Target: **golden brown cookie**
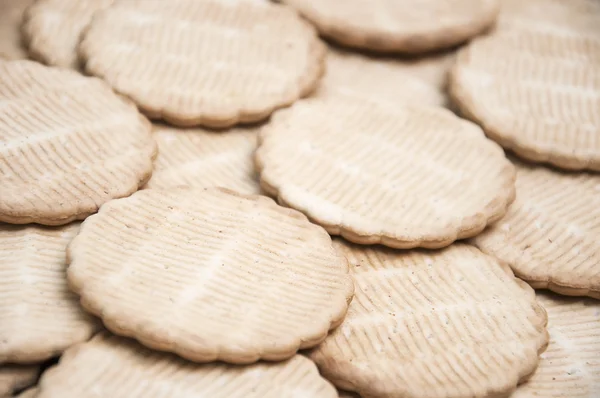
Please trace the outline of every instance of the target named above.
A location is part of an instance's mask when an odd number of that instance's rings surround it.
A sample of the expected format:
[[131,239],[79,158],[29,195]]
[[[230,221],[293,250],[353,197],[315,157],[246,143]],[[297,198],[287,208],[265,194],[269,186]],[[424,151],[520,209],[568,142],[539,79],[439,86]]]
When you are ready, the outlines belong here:
[[163,125],[154,125],[153,135],[159,147],[158,155],[154,162],[154,168],[152,176],[145,188],[170,188],[178,186],[185,186],[198,188],[216,186],[225,187],[244,194],[252,194],[259,193],[260,188],[253,164],[253,154],[256,148],[257,133],[255,128],[235,128],[220,132],[199,128],[182,129]]
[[74,344],[89,339],[98,327],[98,322],[82,310],[78,301],[78,297],[68,289],[66,274],[66,247],[77,233],[80,224],[74,223],[62,227],[52,228],[37,226],[15,226],[0,223],[0,362],[23,363],[35,363],[44,361],[62,353],[65,349]]
[[562,294],[579,296],[586,295],[600,299],[600,226],[600,175],[583,173],[571,174],[517,162],[516,199],[502,220],[474,238],[473,243],[483,251],[498,258],[510,265],[517,276],[525,280],[535,288],[542,289],[550,289]]
[[322,374],[339,388],[358,392],[364,398],[418,398],[501,397],[510,393],[537,368],[538,354],[544,351],[548,342],[546,311],[536,302],[533,290],[525,283],[515,278],[510,269],[470,245],[456,244],[439,251],[396,251],[389,248],[356,246],[339,240],[333,243],[348,259],[356,285],[355,295],[343,324],[330,334],[324,342],[308,354],[317,364]]
[[330,99],[313,99],[299,102],[291,108],[278,112],[261,132],[256,160],[263,189],[284,204],[306,213],[312,221],[324,227],[330,233],[360,244],[381,244],[397,248],[427,247],[436,248],[447,246],[455,240],[473,236],[503,216],[514,197],[514,168],[497,145],[486,138],[480,128],[441,108],[391,105],[347,97]]
[[348,272],[346,260],[333,249],[331,239],[323,229],[309,222],[301,213],[278,206],[269,198],[262,196],[242,196],[226,189],[196,189],[142,190],[128,198],[112,201],[102,207],[99,213],[86,219],[68,250],[70,262],[68,277],[71,288],[78,293],[85,308],[102,318],[107,328],[117,334],[133,337],[153,349],[174,352],[192,361],[205,362],[219,360],[235,363],[251,363],[260,359],[281,360],[292,357],[298,349],[315,346],[327,336],[328,331],[341,323],[353,293],[353,284]]
[[80,51],[86,63],[86,71],[105,79],[115,90],[131,97],[149,117],[163,119],[180,126],[204,125],[214,127],[223,127],[266,119],[275,109],[287,106],[313,90],[324,69],[325,46],[318,40],[315,30],[292,10],[284,6],[265,1],[247,0],[226,1],[216,0],[174,0],[166,2],[139,0],[116,0],[113,5],[95,17],[80,46]]
[[73,347],[64,354],[57,366],[44,373],[40,382],[37,398],[70,398],[93,397],[98,398],[145,397],[149,398],[170,397],[251,398],[311,397],[318,398],[337,398],[336,388],[320,376],[314,363],[299,354],[286,361],[274,363],[261,363],[248,366],[234,366],[221,363],[198,365],[167,354],[152,351],[130,340],[106,334],[99,334],[89,342]]
[[113,0],[38,0],[25,12],[22,30],[24,39],[27,45],[30,56],[48,65],[78,69],[80,65],[77,50],[82,33],[88,26],[96,12],[109,6]]
[[537,397],[552,398],[595,398],[600,396],[600,301],[588,299],[578,299],[562,297],[554,294],[537,294],[537,299],[545,307],[549,318],[548,329],[550,336],[550,343],[547,349],[541,356],[540,363],[536,371],[529,380],[518,388],[511,398],[533,398]]
[[109,87],[99,79],[84,77],[74,71],[48,67],[29,61],[0,62],[0,184],[0,221],[17,224],[36,223],[51,225],[61,225],[96,212],[99,206],[111,199],[130,195],[149,179],[152,169],[152,160],[156,153],[156,145],[151,136],[149,122],[139,114],[134,105],[113,93]]
[[498,14],[500,2],[496,0],[422,0],[418,1],[400,0],[322,0],[318,1],[304,0],[284,0],[283,2],[295,7],[304,16],[314,24],[322,35],[347,46],[383,52],[420,53],[454,46],[475,36],[493,24]]
[[600,171],[600,50],[600,2],[593,7],[579,8],[580,0],[562,2],[558,11],[550,7],[558,2],[554,0],[534,0],[531,5],[538,5],[536,15],[526,7],[521,19],[517,18],[519,7],[514,12],[515,16],[506,16],[504,24],[489,36],[475,40],[460,51],[451,74],[450,93],[462,113],[482,126],[488,136],[524,159],[551,164],[564,169]]

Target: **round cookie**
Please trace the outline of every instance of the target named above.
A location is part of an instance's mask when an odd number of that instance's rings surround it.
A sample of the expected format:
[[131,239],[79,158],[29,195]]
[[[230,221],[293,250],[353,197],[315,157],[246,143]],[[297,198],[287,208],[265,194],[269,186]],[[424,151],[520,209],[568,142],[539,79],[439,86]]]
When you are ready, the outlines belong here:
[[104,78],[116,91],[129,95],[150,118],[160,118],[179,126],[203,125],[213,127],[225,127],[240,123],[255,122],[267,118],[275,109],[289,105],[313,90],[324,69],[325,46],[318,40],[315,30],[292,10],[284,6],[265,1],[247,0],[224,1],[220,0],[174,0],[166,2],[116,0],[113,5],[95,17],[80,46],[87,72]]
[[403,64],[399,61],[364,56],[346,52],[332,50],[328,52],[327,65],[327,71],[318,88],[315,96],[322,97],[347,96],[351,98],[358,98],[376,102],[385,102],[391,105],[411,103],[416,104],[445,105],[445,97],[439,88],[411,74]]
[[156,153],[156,146],[150,134],[151,125],[132,104],[115,95],[107,85],[99,79],[84,77],[71,70],[46,67],[30,61],[0,62],[0,183],[0,221],[17,224],[36,223],[51,225],[61,225],[96,212],[100,205],[111,199],[129,195],[146,182],[152,172],[152,160]]
[[284,204],[304,212],[314,222],[322,226],[330,233],[360,244],[382,244],[396,248],[428,247],[437,248],[447,246],[456,240],[473,236],[503,216],[514,197],[514,168],[497,145],[486,138],[476,125],[458,118],[443,108],[390,105],[345,97],[329,99],[313,99],[299,102],[289,109],[278,112],[260,133],[256,162],[263,189]]
[[181,129],[162,125],[154,125],[153,135],[158,145],[158,155],[154,162],[154,168],[152,176],[145,187],[165,189],[180,186],[199,188],[215,186],[221,186],[245,194],[252,194],[259,193],[260,188],[253,165],[253,154],[256,148],[256,129],[240,128],[231,129],[224,132],[216,132],[200,128]]
[[149,350],[130,340],[106,334],[99,334],[89,342],[73,347],[64,354],[57,366],[45,372],[41,379],[37,398],[61,397],[66,398],[94,397],[98,398],[171,397],[252,398],[308,397],[321,398],[337,398],[336,388],[320,376],[314,363],[299,354],[286,361],[274,363],[262,363],[241,367],[218,363],[200,365],[182,360],[174,356]]
[[322,35],[346,46],[381,52],[420,53],[451,47],[470,39],[480,33],[493,24],[497,17],[500,5],[500,0],[423,0],[419,1],[405,0],[321,0],[317,2],[309,0],[284,0],[283,2],[295,7],[304,16],[314,24]]
[[19,365],[5,364],[0,366],[0,397],[10,397],[12,393],[28,387],[34,384],[38,377],[40,370],[40,365]]
[[[489,36],[475,40],[459,52],[456,63],[451,74],[450,94],[462,113],[482,126],[487,135],[522,158],[537,162],[548,163],[564,169],[600,171],[600,47],[600,7],[578,8],[579,0],[561,2],[560,12],[546,12],[546,7],[532,8],[543,12],[525,12],[520,21],[517,10],[505,17],[499,29]],[[532,4],[556,5],[554,0],[535,0]]]
[[542,354],[538,368],[529,380],[518,388],[511,398],[531,398],[535,397],[554,398],[594,398],[600,396],[600,301],[588,299],[576,299],[563,297],[552,294],[538,294],[537,298],[547,311],[549,320],[548,329],[550,336],[550,342],[546,351]]
[[261,196],[243,196],[224,189],[200,189],[142,190],[127,198],[113,201],[103,206],[98,214],[87,218],[68,250],[69,259],[68,278],[71,288],[78,293],[85,308],[102,318],[107,328],[117,334],[132,337],[152,348],[176,353],[192,361],[207,362],[218,360],[235,363],[251,363],[260,359],[282,360],[293,356],[298,349],[311,347],[321,342],[330,330],[341,323],[353,293],[353,284],[348,272],[346,260],[333,249],[330,238],[323,229],[310,223],[301,213],[278,206],[271,199]]
[[27,45],[30,56],[46,64],[60,67],[78,69],[80,65],[77,52],[78,45],[83,32],[88,26],[96,12],[109,6],[113,0],[38,0],[25,12],[22,30],[24,39]]
[[51,228],[36,226],[14,226],[0,223],[0,362],[23,363],[35,363],[44,361],[59,354],[71,345],[89,339],[98,327],[98,322],[82,310],[78,301],[78,297],[68,289],[66,277],[66,246],[77,233],[80,224],[74,223],[63,227]]
[[515,278],[510,269],[470,245],[456,244],[439,251],[397,251],[379,246],[370,247],[356,246],[339,240],[333,243],[339,251],[347,257],[356,285],[355,295],[343,324],[331,333],[324,342],[307,355],[317,363],[322,374],[339,388],[357,392],[364,398],[394,397],[401,398],[443,398],[507,396],[536,369],[539,353],[543,352],[548,341],[546,312],[536,301],[533,290],[525,283]]
[[473,239],[473,243],[483,251],[496,257],[511,266],[516,275],[537,289],[550,289],[561,294],[580,296],[585,295],[600,299],[600,243],[597,238],[600,234],[600,175],[583,173],[575,174],[565,173],[517,162],[516,199],[503,219]]
[[35,0],[2,0],[0,3],[0,60],[5,59],[11,60],[26,59],[28,54],[23,46],[20,28],[23,15],[26,9]]

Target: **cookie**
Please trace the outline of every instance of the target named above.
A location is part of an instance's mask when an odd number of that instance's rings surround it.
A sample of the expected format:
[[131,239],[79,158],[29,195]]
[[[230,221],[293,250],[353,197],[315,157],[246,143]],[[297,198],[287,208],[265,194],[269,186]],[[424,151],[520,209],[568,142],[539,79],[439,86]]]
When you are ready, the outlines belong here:
[[316,2],[309,0],[284,0],[283,2],[295,7],[304,16],[314,24],[322,35],[345,46],[381,52],[420,53],[451,47],[461,43],[477,35],[493,24],[498,14],[500,2],[496,0],[433,0],[423,1],[355,0],[340,2],[336,0],[323,0]]
[[483,251],[498,258],[511,266],[516,275],[537,289],[550,289],[561,294],[580,296],[585,295],[600,299],[600,243],[597,238],[600,233],[600,175],[583,173],[572,174],[517,162],[517,198],[510,208],[505,218],[473,239],[473,243]]
[[263,189],[282,203],[305,213],[314,222],[322,226],[330,233],[360,244],[382,244],[396,248],[410,248],[417,247],[438,248],[446,246],[456,240],[473,236],[503,216],[514,197],[514,169],[499,146],[486,138],[478,126],[460,119],[443,108],[390,105],[345,97],[332,99],[313,99],[299,102],[289,109],[278,112],[260,132],[256,161]]
[[[594,15],[585,15],[594,9],[580,10],[575,7],[566,13],[561,13],[559,18],[545,20],[546,10],[524,19],[538,21],[528,24],[524,21],[515,28],[499,29],[489,36],[475,40],[459,52],[456,63],[451,73],[450,94],[462,113],[482,126],[487,135],[522,158],[535,162],[548,163],[561,168],[572,170],[591,170],[600,171],[600,87],[600,29],[600,5],[596,6]],[[568,10],[580,1],[562,2],[562,10]],[[595,18],[595,22],[584,21],[589,18]],[[544,0],[550,4],[556,1]],[[549,11],[550,16],[558,14]],[[533,4],[542,2],[537,0]]]
[[531,378],[524,384],[520,386],[510,398],[530,398],[534,397],[555,398],[594,398],[600,396],[600,302],[588,299],[577,299],[562,297],[552,294],[539,294],[537,298],[547,311],[549,320],[548,329],[550,336],[550,343],[546,351],[542,354],[538,368]]
[[27,52],[23,45],[20,29],[22,17],[26,9],[35,0],[2,0],[0,3],[0,61],[3,59],[14,60],[27,58]]
[[214,363],[201,365],[182,360],[175,356],[150,350],[130,340],[102,333],[86,343],[73,347],[64,354],[57,366],[45,372],[40,381],[37,398],[63,397],[68,398],[93,396],[98,398],[137,397],[200,397],[223,398],[273,398],[299,396],[321,398],[337,398],[336,388],[320,376],[314,363],[303,356],[297,354],[285,362],[263,363],[246,366],[234,366],[221,363]]
[[38,389],[34,387],[35,388],[30,388],[20,393],[17,397],[18,398],[34,398],[37,396],[38,390]]
[[134,106],[113,93],[109,87],[99,79],[84,77],[71,70],[46,67],[30,61],[0,62],[0,183],[2,190],[0,197],[0,221],[17,224],[36,223],[51,225],[61,225],[77,219],[82,219],[97,211],[98,207],[108,200],[129,195],[143,185],[151,175],[153,158],[156,152],[156,145],[151,136],[149,122],[141,116]]
[[160,118],[179,126],[203,125],[213,127],[226,127],[241,123],[255,122],[267,118],[275,109],[289,105],[314,89],[324,69],[325,46],[318,40],[315,30],[292,10],[284,6],[265,1],[177,0],[166,2],[157,2],[142,0],[116,0],[113,5],[95,17],[80,46],[80,52],[86,62],[86,71],[103,78],[117,91],[129,95],[150,118]]
[[339,398],[360,398],[358,394],[351,392],[344,391],[342,390],[338,390],[338,392]]
[[77,52],[78,45],[83,32],[88,26],[93,16],[96,12],[109,6],[113,0],[38,0],[25,12],[22,30],[24,40],[27,44],[29,55],[39,61],[49,65],[67,68],[79,69],[80,65]]
[[19,365],[5,364],[0,366],[0,397],[10,397],[15,392],[28,387],[35,383],[38,377],[40,369],[39,365]]
[[343,324],[331,333],[324,342],[307,355],[315,362],[324,376],[339,388],[357,392],[364,398],[390,397],[405,398],[421,397],[436,398],[505,396],[516,388],[517,384],[534,371],[538,363],[538,354],[544,351],[548,342],[546,311],[536,302],[533,290],[525,283],[515,278],[510,269],[470,245],[456,244],[439,251],[396,251],[379,246],[373,247],[355,246],[339,240],[334,243],[337,249],[347,257],[356,285],[355,295]]
[[384,102],[390,105],[412,103],[416,104],[445,105],[445,96],[438,88],[406,71],[402,62],[389,59],[374,58],[346,52],[332,50],[328,52],[327,65],[327,71],[316,93],[316,97],[324,97],[347,96],[351,98],[358,98],[376,102]]
[[153,131],[154,138],[158,145],[159,151],[154,163],[154,168],[152,176],[145,187],[165,189],[180,186],[185,186],[198,188],[216,186],[224,187],[245,194],[259,193],[260,188],[253,165],[253,156],[256,146],[256,128],[236,128],[221,132],[217,132],[199,128],[180,129],[163,125],[155,125]]
[[0,223],[0,362],[25,363],[41,362],[57,355],[73,344],[89,339],[99,324],[80,307],[77,296],[68,289],[66,277],[66,247],[79,229],[78,222],[59,228],[51,228],[35,226],[15,226]]
[[67,251],[70,261],[68,276],[71,288],[78,293],[85,308],[101,317],[108,329],[117,334],[133,337],[151,348],[172,352],[193,361],[204,362],[219,360],[235,363],[251,363],[259,359],[282,360],[293,356],[297,350],[314,346],[325,338],[329,330],[341,323],[353,293],[353,284],[348,272],[346,260],[333,249],[330,238],[323,229],[310,223],[302,214],[276,205],[271,199],[260,196],[244,196],[222,188],[199,189],[143,190],[125,199],[115,200],[103,206],[98,214],[88,218]]

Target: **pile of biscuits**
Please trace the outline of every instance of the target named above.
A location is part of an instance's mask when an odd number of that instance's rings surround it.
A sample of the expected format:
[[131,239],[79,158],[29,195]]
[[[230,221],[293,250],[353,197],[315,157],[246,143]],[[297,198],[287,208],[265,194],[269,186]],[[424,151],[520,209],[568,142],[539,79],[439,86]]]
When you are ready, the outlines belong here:
[[600,398],[600,1],[589,0],[0,0],[0,397],[71,398],[324,398],[345,397],[382,398]]

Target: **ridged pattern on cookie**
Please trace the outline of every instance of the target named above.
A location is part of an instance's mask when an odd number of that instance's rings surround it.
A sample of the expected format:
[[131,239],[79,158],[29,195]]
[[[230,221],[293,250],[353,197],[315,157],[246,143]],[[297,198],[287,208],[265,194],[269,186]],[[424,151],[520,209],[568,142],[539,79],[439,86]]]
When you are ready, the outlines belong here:
[[504,218],[498,223],[474,238],[473,243],[485,252],[498,258],[511,266],[516,275],[530,283],[535,288],[550,289],[562,294],[575,295],[587,295],[600,299],[600,243],[597,238],[600,234],[600,176],[586,173],[572,174],[555,171],[546,168],[517,163],[517,197]]
[[0,224],[0,362],[25,363],[41,362],[59,354],[71,345],[89,339],[99,324],[80,307],[77,296],[68,289],[66,275],[66,246],[77,233],[79,226],[77,222],[60,228],[51,228],[31,226],[22,227]]
[[329,335],[323,343],[308,354],[317,363],[322,374],[340,388],[356,391],[364,398],[389,397],[405,398],[422,397],[435,398],[504,396],[514,390],[518,382],[534,371],[538,362],[538,353],[544,350],[548,341],[545,310],[536,302],[533,290],[523,282],[515,278],[510,270],[472,246],[458,243],[440,251],[396,251],[381,247],[364,247],[352,245],[339,240],[334,243],[337,249],[347,257],[356,285],[355,295],[343,324]]
[[[583,169],[600,170],[600,56],[600,5],[596,9],[594,28],[576,18],[563,20],[565,13],[557,21],[545,20],[546,10],[543,6],[537,16],[530,15],[521,25],[501,28],[491,35],[474,41],[460,51],[451,75],[450,92],[461,111],[467,116],[482,125],[487,135],[523,158],[538,162],[550,163],[561,168],[579,170]],[[567,8],[575,2],[563,2],[562,8]],[[547,15],[557,15],[551,12]]]
[[331,99],[313,99],[299,102],[289,109],[278,112],[261,131],[256,159],[262,187],[282,203],[302,211],[332,234],[339,234],[356,243],[367,244],[381,243],[396,248],[426,247],[437,248],[449,245],[452,241],[476,235],[487,225],[502,217],[514,196],[514,168],[497,145],[484,137],[483,132],[476,125],[458,118],[445,109],[432,107],[392,106],[346,97]]
[[173,124],[184,126],[203,125],[214,127],[230,126],[242,122],[255,122],[266,118],[276,109],[288,105],[313,90],[324,69],[325,46],[318,40],[315,30],[292,10],[267,1],[173,0],[166,2],[139,0],[116,0],[114,4],[95,18],[80,47],[88,71],[103,78],[116,90],[131,97],[146,114],[153,118],[162,118]]
[[30,56],[46,64],[56,66],[76,69],[80,67],[77,50],[82,33],[88,26],[96,12],[109,6],[113,0],[37,0],[25,13],[22,29],[23,37],[26,42]]
[[333,50],[328,52],[327,71],[318,88],[315,96],[322,97],[344,96],[363,99],[375,102],[384,102],[390,105],[411,103],[412,104],[445,105],[445,97],[439,88],[422,79],[410,73],[400,60],[395,62],[389,59],[363,56],[356,54]]
[[286,361],[274,363],[261,363],[242,367],[218,363],[200,365],[182,360],[174,356],[149,350],[130,340],[105,334],[99,334],[91,341],[74,347],[66,352],[57,366],[47,371],[40,381],[38,398],[60,397],[71,398],[95,395],[100,398],[167,397],[255,398],[275,398],[296,396],[322,398],[333,398],[337,396],[335,388],[320,376],[314,363],[299,354]]
[[0,60],[4,59],[13,60],[23,59],[27,58],[27,53],[25,48],[23,47],[20,29],[23,14],[28,6],[35,0],[2,0],[0,3]]
[[391,52],[419,53],[453,46],[465,41],[478,34],[494,23],[499,11],[499,0],[422,0],[416,1],[402,0],[347,0],[342,2],[335,0],[321,0],[317,2],[310,0],[282,0],[286,3],[294,7],[317,27],[322,35],[347,46],[377,51]]
[[552,294],[539,294],[537,298],[547,311],[549,320],[548,329],[550,336],[550,343],[546,351],[541,355],[541,359],[537,370],[529,380],[518,388],[511,398],[531,398],[535,397],[554,398],[595,398],[600,396],[600,301],[588,299],[577,299],[562,297]]
[[154,162],[154,168],[152,176],[145,188],[169,188],[177,186],[185,186],[198,188],[216,186],[227,188],[245,194],[259,193],[260,188],[253,164],[253,154],[256,148],[257,129],[232,129],[222,132],[217,132],[199,128],[182,129],[169,127],[164,125],[155,125],[153,135],[158,145],[158,155]]
[[38,376],[40,369],[39,365],[19,365],[5,364],[0,366],[0,397],[10,397],[13,392],[18,391],[31,385],[34,384]]
[[84,77],[73,71],[46,67],[30,61],[0,62],[0,175],[0,221],[19,224],[35,222],[40,224],[61,225],[76,219],[81,219],[94,212],[107,200],[131,194],[150,177],[156,146],[151,136],[149,123],[138,112],[134,106],[113,93],[108,86],[98,79]]
[[152,348],[173,352],[191,360],[202,362],[221,360],[236,363],[249,363],[260,359],[279,360],[291,357],[298,349],[314,346],[325,338],[329,330],[341,323],[353,293],[353,283],[348,273],[346,260],[333,249],[330,238],[323,229],[310,223],[301,213],[278,206],[271,199],[260,196],[241,196],[225,189],[199,189],[143,190],[128,198],[113,201],[102,207],[99,213],[87,219],[68,250],[70,261],[68,276],[71,287],[80,294],[84,307],[101,317],[108,328],[118,334],[133,337]]

